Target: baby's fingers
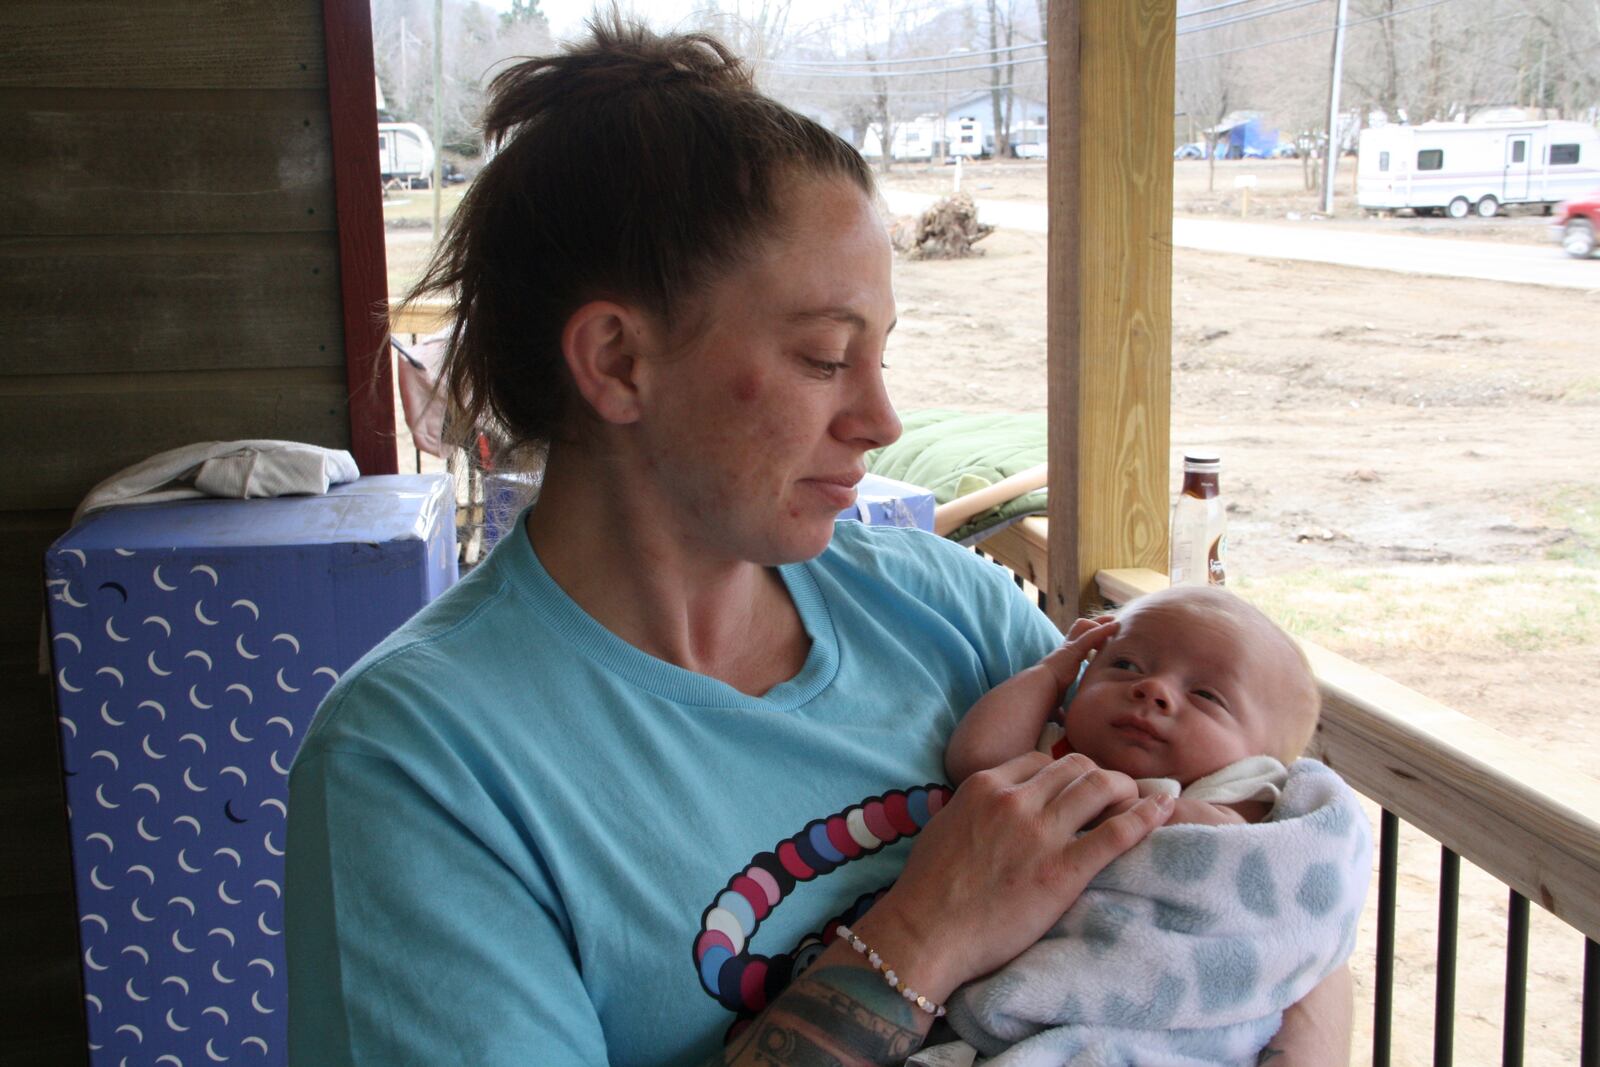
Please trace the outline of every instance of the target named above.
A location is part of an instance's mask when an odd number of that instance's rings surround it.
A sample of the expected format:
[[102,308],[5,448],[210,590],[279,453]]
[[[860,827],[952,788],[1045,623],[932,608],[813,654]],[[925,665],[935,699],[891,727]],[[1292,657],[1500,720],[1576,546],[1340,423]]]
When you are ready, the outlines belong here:
[[1075,640],[1085,634],[1115,621],[1115,617],[1110,615],[1103,615],[1092,618],[1077,618],[1070,626],[1067,634],[1068,640]]

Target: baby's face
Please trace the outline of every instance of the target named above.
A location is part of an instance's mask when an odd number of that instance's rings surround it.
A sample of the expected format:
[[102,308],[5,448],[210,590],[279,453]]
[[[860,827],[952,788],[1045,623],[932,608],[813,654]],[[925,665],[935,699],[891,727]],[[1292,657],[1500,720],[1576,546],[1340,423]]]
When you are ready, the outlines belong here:
[[1137,777],[1170,777],[1185,785],[1246,757],[1272,753],[1278,746],[1278,717],[1288,696],[1281,657],[1293,654],[1254,629],[1249,621],[1214,612],[1196,612],[1179,605],[1163,604],[1130,612],[1123,617],[1117,634],[1098,652],[1085,671],[1065,718],[1066,737],[1072,748],[1106,767]]

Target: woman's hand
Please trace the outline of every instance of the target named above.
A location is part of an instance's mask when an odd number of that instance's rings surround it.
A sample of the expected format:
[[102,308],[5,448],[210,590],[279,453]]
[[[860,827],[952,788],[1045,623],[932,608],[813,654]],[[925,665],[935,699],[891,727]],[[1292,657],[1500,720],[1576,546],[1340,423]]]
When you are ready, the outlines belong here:
[[[1140,801],[1132,778],[1100,767],[1077,753],[1053,761],[1040,753],[1028,753],[970,777],[917,838],[900,879],[855,927],[916,991],[942,1002],[957,985],[1009,962],[1048,930],[1106,864],[1142,839],[1172,812],[1171,798],[1153,797]],[[1079,836],[1108,807],[1132,801],[1138,802]]]

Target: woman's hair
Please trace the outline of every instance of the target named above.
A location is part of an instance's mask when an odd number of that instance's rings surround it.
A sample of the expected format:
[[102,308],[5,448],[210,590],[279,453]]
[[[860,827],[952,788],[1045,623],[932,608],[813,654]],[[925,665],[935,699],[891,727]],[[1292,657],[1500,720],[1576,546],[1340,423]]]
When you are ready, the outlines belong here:
[[784,180],[795,176],[840,177],[872,196],[871,173],[858,153],[840,137],[755,90],[748,68],[715,38],[704,34],[661,36],[615,15],[590,23],[591,37],[559,54],[525,60],[494,78],[484,118],[486,140],[499,148],[460,203],[425,276],[406,300],[435,295],[451,298],[455,320],[442,373],[463,429],[493,425],[516,446],[546,442],[562,429],[574,391],[561,351],[561,334],[572,313],[587,302],[604,298],[640,307],[674,334],[693,316],[707,287],[745,262],[756,245],[781,227]]

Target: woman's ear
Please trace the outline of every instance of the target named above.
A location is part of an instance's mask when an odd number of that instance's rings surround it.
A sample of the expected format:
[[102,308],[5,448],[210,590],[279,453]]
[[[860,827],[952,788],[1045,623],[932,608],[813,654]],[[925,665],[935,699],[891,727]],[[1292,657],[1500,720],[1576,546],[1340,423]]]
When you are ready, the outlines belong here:
[[633,423],[639,416],[637,372],[641,346],[646,343],[648,324],[637,311],[611,301],[593,301],[582,306],[569,317],[561,337],[562,352],[577,390],[598,417],[610,424]]

